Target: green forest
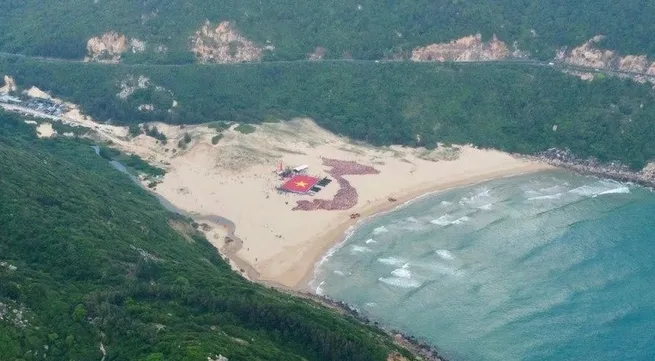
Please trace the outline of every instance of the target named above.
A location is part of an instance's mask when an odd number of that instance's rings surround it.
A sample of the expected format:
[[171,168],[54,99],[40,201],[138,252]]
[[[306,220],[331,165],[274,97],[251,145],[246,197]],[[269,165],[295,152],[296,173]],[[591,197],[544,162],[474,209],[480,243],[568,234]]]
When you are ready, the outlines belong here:
[[[8,57],[0,59],[0,73],[13,75],[19,85],[33,85],[78,104],[96,119],[121,124],[132,124],[157,120],[178,124],[223,121],[250,123],[301,116],[310,116],[328,130],[376,145],[398,144],[433,147],[439,142],[476,145],[526,154],[534,154],[552,147],[567,148],[580,157],[595,157],[602,161],[620,161],[638,170],[649,160],[655,159],[655,126],[655,94],[650,86],[614,77],[599,77],[592,82],[584,81],[551,68],[515,65],[481,64],[387,63],[347,63],[255,64],[219,66],[133,66],[43,62]],[[123,99],[117,97],[122,79],[146,75],[153,84]],[[156,110],[149,112],[138,111],[139,104],[154,103]],[[176,107],[171,106],[171,95],[178,102]],[[172,92],[156,90],[159,85]]]
[[[116,31],[146,41],[150,46],[148,55],[133,56],[128,54],[126,61],[183,63],[193,61],[189,48],[189,38],[207,19],[215,23],[226,20],[233,21],[246,36],[263,45],[269,42],[275,46],[275,51],[268,53],[268,60],[303,59],[318,46],[326,48],[328,58],[378,59],[432,43],[445,41],[480,32],[486,39],[496,34],[510,45],[515,41],[521,49],[530,51],[536,58],[551,58],[559,47],[577,45],[598,34],[607,35],[604,46],[626,54],[645,54],[655,57],[655,2],[646,0],[611,1],[607,0],[551,1],[529,0],[461,0],[376,1],[370,0],[280,1],[238,0],[200,1],[149,0],[145,1],[121,0],[86,1],[78,0],[43,1],[35,0],[3,0],[0,15],[0,51],[33,55],[79,59],[84,57],[88,38],[110,31]],[[160,45],[168,47],[166,54],[156,54],[153,49]]]
[[222,355],[231,361],[274,360],[375,360],[382,361],[395,348],[386,334],[306,300],[299,299],[246,281],[232,271],[206,239],[186,220],[165,211],[154,197],[134,184],[91,149],[92,144],[81,140],[60,139],[38,140],[34,134],[35,129],[17,116],[0,111],[0,360],[128,360],[141,361],[174,360],[204,361]]

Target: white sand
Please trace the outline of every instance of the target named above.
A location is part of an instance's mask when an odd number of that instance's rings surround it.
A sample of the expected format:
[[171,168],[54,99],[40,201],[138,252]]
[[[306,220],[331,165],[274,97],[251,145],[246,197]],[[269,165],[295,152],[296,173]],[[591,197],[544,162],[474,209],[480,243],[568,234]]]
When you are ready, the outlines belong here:
[[[546,169],[546,165],[520,160],[501,152],[462,147],[458,159],[437,161],[425,159],[453,158],[452,149],[435,152],[398,147],[380,149],[364,145],[353,145],[349,141],[326,132],[308,120],[297,120],[285,123],[261,125],[254,133],[245,135],[232,130],[224,131],[224,136],[215,147],[209,141],[216,132],[203,126],[181,128],[159,124],[158,128],[169,136],[169,144],[165,146],[155,144],[152,138],[141,136],[123,145],[125,149],[135,152],[147,159],[166,165],[168,172],[155,190],[179,208],[202,215],[220,215],[236,223],[236,234],[243,242],[243,246],[236,252],[236,256],[251,266],[260,280],[279,284],[293,288],[302,288],[314,265],[354,222],[348,215],[355,213],[366,215],[392,208],[404,201],[427,192],[477,182],[486,179]],[[361,164],[374,166],[381,174],[345,176],[359,192],[359,205],[347,211],[292,211],[298,199],[331,199],[340,187],[335,180],[315,196],[280,194],[274,188],[282,183],[275,173],[281,160],[285,165],[295,166],[303,164],[309,165],[309,174],[321,177],[328,175],[320,157],[356,161]],[[172,150],[186,131],[195,138],[186,150],[178,150],[174,156]],[[219,250],[224,247],[223,239],[210,235],[209,239]],[[396,198],[398,202],[389,202],[388,197]]]
[[[446,148],[431,152],[425,150],[399,147],[377,148],[365,145],[356,145],[344,138],[338,137],[318,127],[310,119],[259,125],[253,134],[242,134],[232,129],[223,132],[224,136],[217,145],[211,145],[211,138],[218,132],[205,126],[174,126],[157,123],[157,128],[168,136],[168,144],[164,145],[145,134],[131,140],[127,134],[127,128],[97,124],[74,109],[63,118],[66,123],[93,129],[95,137],[112,141],[113,145],[127,152],[135,153],[152,163],[166,168],[167,173],[155,190],[177,207],[201,216],[220,215],[236,223],[236,234],[243,242],[224,243],[226,231],[214,223],[206,236],[222,253],[230,255],[232,267],[244,270],[250,277],[281,286],[303,290],[316,263],[328,249],[342,238],[345,230],[356,222],[348,216],[353,213],[360,213],[362,217],[390,209],[404,202],[427,192],[465,185],[489,179],[547,169],[547,165],[519,159],[498,151],[482,150],[467,146],[459,147],[459,152]],[[343,160],[348,160],[375,167],[381,174],[345,176],[359,192],[359,202],[354,208],[343,211],[292,211],[297,200],[331,199],[340,187],[335,180],[315,196],[280,194],[274,189],[282,183],[275,173],[280,163],[294,167],[303,164],[309,165],[309,175],[326,176],[327,167],[322,165],[322,157]],[[178,148],[178,142],[188,132],[194,140],[184,149]],[[396,198],[397,202],[389,202],[388,197]]]

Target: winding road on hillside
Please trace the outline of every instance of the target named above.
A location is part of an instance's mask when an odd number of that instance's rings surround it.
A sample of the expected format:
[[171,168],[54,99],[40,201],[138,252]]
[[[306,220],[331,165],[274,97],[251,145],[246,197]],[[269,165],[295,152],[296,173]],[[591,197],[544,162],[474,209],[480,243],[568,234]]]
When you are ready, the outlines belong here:
[[380,60],[358,59],[326,59],[318,61],[305,59],[234,63],[230,64],[201,64],[197,63],[179,64],[159,64],[139,63],[135,64],[123,63],[116,64],[110,63],[86,62],[80,59],[70,59],[33,56],[16,53],[9,53],[0,51],[0,57],[9,58],[17,58],[33,60],[42,62],[61,63],[73,63],[93,65],[124,67],[130,68],[149,67],[176,68],[195,66],[223,67],[228,66],[261,66],[287,64],[308,63],[314,63],[318,64],[327,63],[340,63],[373,64],[383,65],[389,63],[399,63],[404,62],[409,63],[477,65],[481,64],[498,65],[505,65],[543,67],[550,67],[555,69],[612,75],[625,75],[634,77],[641,76],[654,76],[643,72],[633,72],[609,69],[603,69],[581,66],[559,61],[546,61],[527,59],[489,60],[467,61],[427,62],[415,62],[407,60]]

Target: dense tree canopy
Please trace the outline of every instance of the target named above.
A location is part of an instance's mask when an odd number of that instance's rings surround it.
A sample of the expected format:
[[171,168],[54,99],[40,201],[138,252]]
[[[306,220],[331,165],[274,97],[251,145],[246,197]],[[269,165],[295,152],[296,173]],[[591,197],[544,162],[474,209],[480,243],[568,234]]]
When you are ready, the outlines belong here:
[[206,19],[215,22],[231,19],[246,36],[261,44],[272,43],[276,48],[270,59],[303,59],[318,46],[326,48],[328,57],[339,58],[349,54],[356,58],[379,59],[390,52],[405,51],[417,46],[446,41],[480,32],[486,37],[496,34],[510,44],[517,41],[520,48],[531,51],[537,57],[551,57],[558,47],[577,45],[598,34],[607,35],[606,46],[626,54],[647,54],[655,57],[655,2],[646,0],[615,1],[603,0],[500,0],[496,1],[480,0],[355,1],[333,0],[316,1],[202,0],[181,1],[167,0],[107,0],[101,1],[63,0],[52,2],[33,0],[4,0],[0,14],[0,47],[1,51],[69,58],[83,58],[87,39],[111,30],[144,40],[153,46],[164,45],[169,49],[166,55],[154,54],[134,60],[177,62],[192,61],[189,51],[189,37]]
[[[98,119],[127,124],[156,120],[182,124],[218,121],[259,122],[268,119],[310,115],[329,130],[378,145],[395,144],[434,146],[437,142],[468,143],[510,151],[531,154],[553,147],[566,148],[583,157],[594,156],[603,161],[618,160],[638,168],[655,157],[655,126],[655,94],[649,86],[623,79],[606,77],[587,82],[546,67],[486,64],[445,65],[425,63],[342,63],[260,64],[221,66],[190,65],[177,67],[142,66],[136,67],[86,64],[47,63],[17,59],[0,60],[0,73],[13,74],[19,84],[36,85],[81,105],[85,110]],[[157,93],[157,85],[169,89],[177,101],[176,107],[163,103],[151,112],[138,111],[143,95],[120,98],[116,96],[122,79],[146,75],[154,85],[141,93]]]
[[274,360],[384,360],[393,347],[386,335],[319,306],[248,282],[232,272],[205,238],[183,219],[166,212],[154,198],[113,168],[84,142],[75,140],[37,140],[33,129],[16,116],[0,111],[0,360],[98,360],[102,358],[101,343],[108,360],[183,360],[206,361],[208,356],[223,355],[231,361]]

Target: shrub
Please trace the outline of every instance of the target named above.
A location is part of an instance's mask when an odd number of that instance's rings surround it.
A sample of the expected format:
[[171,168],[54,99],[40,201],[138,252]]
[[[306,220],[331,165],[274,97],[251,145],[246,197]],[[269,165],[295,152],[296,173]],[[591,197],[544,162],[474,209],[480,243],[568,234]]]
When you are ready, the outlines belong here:
[[234,129],[244,134],[248,134],[253,133],[256,129],[255,127],[249,124],[240,124]]

